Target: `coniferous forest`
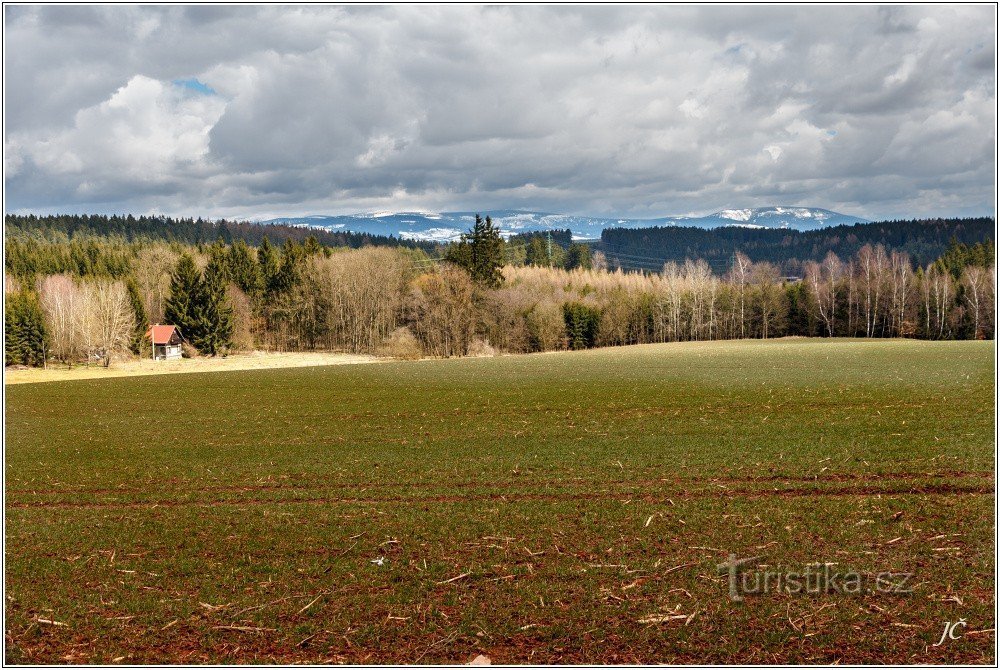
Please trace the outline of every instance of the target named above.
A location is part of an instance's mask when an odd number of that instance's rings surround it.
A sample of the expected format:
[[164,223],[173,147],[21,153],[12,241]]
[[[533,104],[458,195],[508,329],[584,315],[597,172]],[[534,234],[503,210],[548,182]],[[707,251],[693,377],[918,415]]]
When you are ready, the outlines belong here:
[[784,230],[661,228],[605,231],[600,242],[574,242],[569,231],[521,234],[505,240],[488,216],[458,241],[444,246],[385,237],[223,221],[91,216],[5,217],[5,364],[40,365],[48,361],[109,363],[115,359],[148,354],[148,324],[169,323],[181,327],[187,355],[215,355],[248,350],[334,350],[406,358],[528,352],[684,340],[811,336],[951,338],[993,338],[996,325],[993,219],[906,221],[836,227],[805,233]]

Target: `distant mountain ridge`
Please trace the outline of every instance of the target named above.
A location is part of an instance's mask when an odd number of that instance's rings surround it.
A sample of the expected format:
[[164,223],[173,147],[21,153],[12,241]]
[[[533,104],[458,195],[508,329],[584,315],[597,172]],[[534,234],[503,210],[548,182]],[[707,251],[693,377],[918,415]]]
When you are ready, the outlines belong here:
[[[757,208],[725,209],[703,217],[676,216],[647,219],[578,216],[519,210],[490,210],[479,212],[483,216],[490,216],[505,237],[521,233],[559,229],[570,229],[574,237],[580,239],[597,239],[606,228],[644,228],[658,226],[686,226],[707,229],[729,226],[806,231],[844,224],[869,223],[867,219],[843,214],[820,208],[775,206]],[[283,217],[266,220],[260,223],[310,227],[335,232],[351,232],[393,236],[411,240],[445,242],[455,240],[472,226],[476,212],[392,212],[385,211],[347,215],[312,215],[300,217]]]

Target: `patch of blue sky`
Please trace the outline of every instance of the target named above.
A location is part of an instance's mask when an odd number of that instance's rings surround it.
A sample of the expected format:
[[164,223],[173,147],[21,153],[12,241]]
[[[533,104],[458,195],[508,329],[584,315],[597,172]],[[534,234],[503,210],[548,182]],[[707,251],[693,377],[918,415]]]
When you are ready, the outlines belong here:
[[178,79],[171,82],[175,85],[203,95],[219,95],[214,89],[197,79],[192,77],[193,78]]

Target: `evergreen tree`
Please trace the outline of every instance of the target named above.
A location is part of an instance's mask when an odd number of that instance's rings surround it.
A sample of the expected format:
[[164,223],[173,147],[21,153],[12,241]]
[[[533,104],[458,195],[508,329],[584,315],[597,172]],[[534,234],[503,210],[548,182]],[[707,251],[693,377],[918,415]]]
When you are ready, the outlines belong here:
[[463,234],[458,242],[449,244],[444,255],[445,260],[456,265],[463,268],[471,273],[473,265],[472,254],[472,249],[466,234]]
[[241,240],[236,240],[229,250],[226,262],[229,270],[230,280],[249,296],[254,297],[259,296],[263,289],[263,280],[260,265],[257,257],[247,244]]
[[565,269],[570,270],[578,268],[589,269],[592,267],[592,260],[589,246],[577,243],[573,243],[569,247],[567,251],[564,265]]
[[541,267],[545,267],[549,265],[549,260],[545,241],[538,236],[532,236],[526,250],[526,264]]
[[595,345],[600,321],[600,311],[577,302],[563,304],[563,311],[567,340],[570,349],[576,350],[590,348]]
[[477,213],[472,231],[462,235],[460,241],[449,246],[445,254],[446,260],[466,269],[475,281],[490,288],[496,288],[502,284],[503,278],[501,271],[504,261],[504,243],[499,233],[499,229],[493,226],[491,218],[487,216],[485,220]]
[[221,236],[208,248],[209,262],[214,264],[218,271],[221,275],[224,282],[227,283],[231,280],[231,274],[228,262],[229,256],[229,252],[226,244]]
[[812,336],[816,334],[814,311],[811,307],[809,289],[804,281],[787,283],[785,288],[787,304],[787,335]]
[[201,277],[193,259],[189,254],[185,253],[180,258],[171,278],[170,295],[165,305],[164,316],[167,324],[179,327],[183,336],[193,344],[193,339],[198,331],[197,313],[197,306],[199,298]]
[[198,285],[194,310],[195,329],[188,337],[199,352],[213,356],[230,348],[233,330],[233,313],[226,294],[225,270],[221,261],[213,257],[209,262]]
[[48,347],[48,335],[45,327],[44,316],[37,295],[28,291],[19,291],[8,294],[5,299],[5,344],[4,351],[5,365],[19,364],[36,366],[44,364]]
[[315,235],[311,235],[303,242],[304,251],[306,255],[314,255],[320,253],[322,249]]
[[959,242],[956,238],[952,237],[949,246],[938,260],[942,267],[948,270],[957,281],[967,266],[978,266],[986,268],[990,267],[995,257],[994,245],[991,239],[983,243],[977,243],[971,246]]
[[490,288],[495,288],[501,285],[503,281],[502,269],[504,254],[504,243],[498,228],[493,225],[491,217],[487,216],[483,221],[477,213],[471,244],[472,259],[473,265],[471,274],[474,280]]
[[303,268],[306,258],[306,251],[304,245],[299,245],[291,240],[286,240],[282,246],[281,261],[268,289],[268,293],[285,293],[289,291],[300,283]]
[[141,356],[146,349],[146,339],[145,335],[148,330],[149,324],[144,304],[140,295],[139,290],[134,278],[129,277],[126,283],[130,304],[135,316],[135,325],[130,345],[132,352]]
[[257,259],[259,267],[261,291],[270,292],[274,289],[277,273],[278,275],[279,263],[277,253],[274,247],[265,235],[257,252]]

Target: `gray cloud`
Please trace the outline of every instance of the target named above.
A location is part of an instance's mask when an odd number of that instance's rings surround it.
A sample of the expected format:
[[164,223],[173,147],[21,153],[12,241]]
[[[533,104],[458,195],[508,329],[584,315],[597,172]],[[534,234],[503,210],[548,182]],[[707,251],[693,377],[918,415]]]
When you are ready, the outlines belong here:
[[466,209],[511,206],[572,213],[642,216],[706,212],[726,207],[780,204],[818,206],[870,217],[993,213],[996,139],[995,6],[888,7],[275,7],[7,7],[5,178],[9,211],[124,211],[223,216],[350,212],[376,208]]

